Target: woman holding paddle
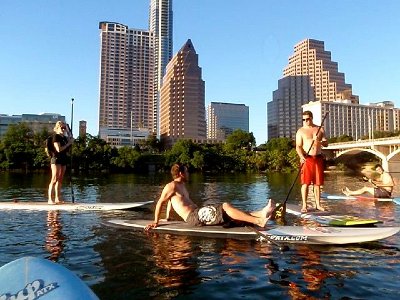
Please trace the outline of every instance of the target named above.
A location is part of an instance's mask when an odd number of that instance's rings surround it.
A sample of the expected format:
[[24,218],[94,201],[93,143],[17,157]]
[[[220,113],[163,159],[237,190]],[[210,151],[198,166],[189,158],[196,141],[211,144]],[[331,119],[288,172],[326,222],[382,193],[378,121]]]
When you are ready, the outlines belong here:
[[[65,123],[61,121],[57,121],[54,128],[54,134],[52,139],[54,151],[52,151],[51,156],[51,167],[52,175],[48,190],[48,204],[57,204],[62,203],[61,196],[61,188],[64,175],[66,170],[67,160],[67,153],[68,149],[72,144],[74,140],[70,132],[66,132],[67,128]],[[53,191],[54,193],[54,201],[53,198]]]
[[325,132],[322,126],[318,126],[313,123],[313,115],[311,111],[304,111],[302,116],[303,126],[296,132],[296,150],[299,156],[301,165],[301,185],[302,207],[301,212],[307,212],[307,201],[309,185],[313,184],[314,188],[314,193],[317,210],[324,210],[320,204],[320,187],[324,182],[324,160],[321,151],[321,146],[325,147],[329,145],[325,136]]

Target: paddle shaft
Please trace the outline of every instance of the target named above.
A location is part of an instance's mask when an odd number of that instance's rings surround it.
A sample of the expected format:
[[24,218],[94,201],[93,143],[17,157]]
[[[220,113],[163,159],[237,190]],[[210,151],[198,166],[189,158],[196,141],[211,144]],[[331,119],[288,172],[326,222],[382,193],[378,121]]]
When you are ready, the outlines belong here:
[[[289,198],[291,192],[293,188],[296,183],[302,169],[304,163],[302,163],[298,171],[295,179],[292,184],[282,205],[285,205],[286,203]],[[316,135],[317,137],[319,133],[329,112],[326,112],[318,129],[316,133]],[[306,154],[307,155],[308,155],[312,148],[314,144],[315,140],[313,139],[311,144]]]
[[[75,203],[75,200],[73,187],[72,178],[72,167],[73,159],[72,150],[72,146],[71,144],[70,161],[70,170],[69,175],[70,173],[70,185],[71,191],[72,203]],[[72,138],[73,136],[72,130],[73,128],[73,106],[74,98],[72,98],[71,101],[71,124],[69,128],[70,133],[71,135]]]
[[290,248],[286,245],[283,245],[272,240],[269,235],[265,234],[261,232],[255,228],[251,226],[246,226],[246,228],[250,230],[255,232],[255,233],[271,243],[276,246],[282,251],[290,250],[288,249]]

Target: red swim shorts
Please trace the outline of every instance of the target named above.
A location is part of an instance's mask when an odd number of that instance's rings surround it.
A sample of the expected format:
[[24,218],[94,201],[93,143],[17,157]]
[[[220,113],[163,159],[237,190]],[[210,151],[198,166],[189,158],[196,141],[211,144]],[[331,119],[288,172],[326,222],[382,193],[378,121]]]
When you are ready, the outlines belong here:
[[318,155],[316,156],[309,156],[307,157],[305,162],[302,167],[301,174],[301,184],[308,184],[306,185],[314,184],[318,186],[320,186],[324,184],[324,159],[322,155]]

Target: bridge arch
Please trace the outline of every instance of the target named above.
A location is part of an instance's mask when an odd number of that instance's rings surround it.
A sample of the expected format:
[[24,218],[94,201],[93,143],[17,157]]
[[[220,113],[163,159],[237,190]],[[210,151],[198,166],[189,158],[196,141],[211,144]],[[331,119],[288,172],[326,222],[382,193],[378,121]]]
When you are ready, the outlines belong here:
[[[347,149],[336,153],[335,157],[339,157],[345,154],[357,154],[363,152],[368,152],[375,155],[376,156],[381,160],[382,166],[385,169],[383,170],[387,170],[389,169],[389,165],[388,163],[389,159],[389,155],[387,158],[385,154],[384,154],[379,151],[373,149],[367,148],[354,148],[350,149]],[[394,152],[400,153],[400,149],[398,150],[397,150]]]

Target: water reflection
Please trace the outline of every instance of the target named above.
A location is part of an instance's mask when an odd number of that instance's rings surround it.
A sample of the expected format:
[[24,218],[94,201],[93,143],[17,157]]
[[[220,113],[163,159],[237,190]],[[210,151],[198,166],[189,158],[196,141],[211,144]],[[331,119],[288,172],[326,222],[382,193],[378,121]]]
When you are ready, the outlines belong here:
[[65,236],[62,232],[62,227],[61,223],[59,219],[59,211],[55,210],[52,210],[47,212],[47,234],[45,242],[45,249],[51,254],[46,258],[52,261],[57,262],[60,256],[63,251],[64,247]]
[[154,279],[161,285],[168,288],[178,288],[188,284],[188,278],[198,278],[197,265],[194,258],[196,257],[193,252],[191,240],[185,236],[160,235],[155,233],[148,233],[148,237],[152,244],[154,253],[153,257],[155,265],[159,268],[157,272],[153,273]]
[[[113,213],[99,212],[62,212],[0,211],[0,265],[15,259],[22,255],[49,256],[53,260],[61,260],[95,290],[101,299],[221,299],[225,298],[272,299],[399,299],[398,281],[400,270],[399,234],[379,242],[339,247],[317,247],[293,245],[288,252],[280,252],[275,245],[244,241],[165,235],[153,235],[105,226],[105,222],[111,218],[134,219],[153,219],[153,208],[145,210]],[[272,174],[264,177],[232,174],[225,176],[193,176],[188,186],[190,194],[199,205],[207,201],[230,202],[246,211],[264,206],[266,198],[273,198],[280,202],[284,200],[294,179],[293,175]],[[137,178],[133,176],[109,176],[95,180],[84,178],[74,180],[77,202],[128,202],[155,199],[160,195],[163,185],[170,180],[168,173],[164,178]],[[324,200],[329,210],[337,214],[359,215],[385,221],[380,226],[399,226],[399,206],[389,203]],[[0,200],[9,200],[16,196],[25,201],[43,198],[48,177],[34,174],[31,182],[19,181],[19,176],[2,181],[5,175],[0,173]],[[325,192],[338,194],[344,185],[362,185],[355,178],[340,174],[327,174]],[[296,183],[287,203],[300,203],[300,191]],[[296,218],[288,216],[288,224],[303,224]],[[399,185],[394,193],[400,195]]]

